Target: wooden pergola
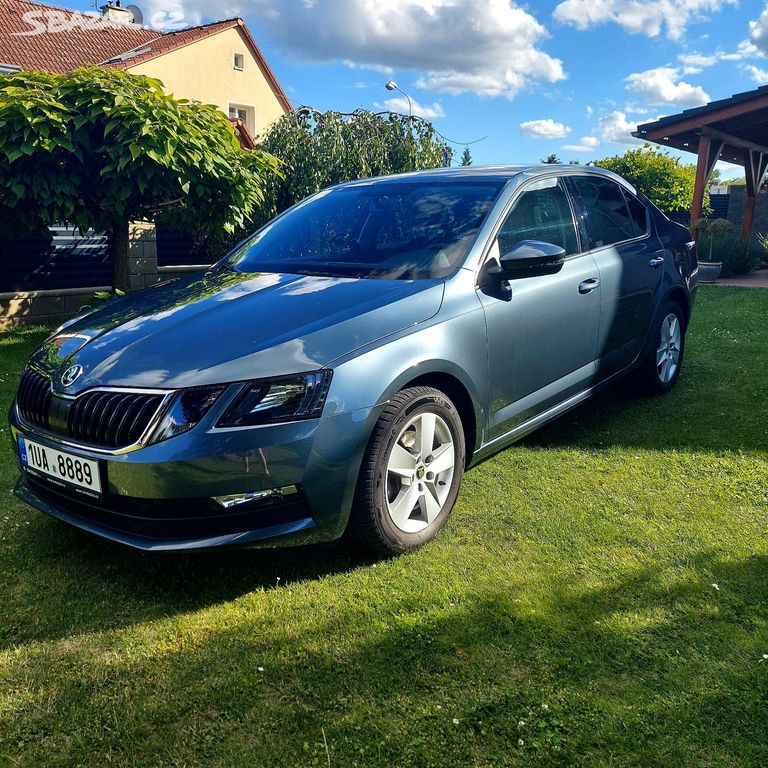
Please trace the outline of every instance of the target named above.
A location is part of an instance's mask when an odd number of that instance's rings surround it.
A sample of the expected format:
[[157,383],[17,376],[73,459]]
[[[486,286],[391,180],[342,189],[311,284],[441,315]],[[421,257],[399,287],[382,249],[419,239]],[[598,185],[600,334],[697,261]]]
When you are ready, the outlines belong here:
[[742,236],[747,238],[751,230],[755,205],[755,198],[768,167],[768,85],[755,90],[742,93],[639,126],[633,135],[638,138],[680,150],[696,153],[698,157],[691,217],[691,229],[700,218],[706,182],[718,159],[744,166],[746,178],[746,200]]

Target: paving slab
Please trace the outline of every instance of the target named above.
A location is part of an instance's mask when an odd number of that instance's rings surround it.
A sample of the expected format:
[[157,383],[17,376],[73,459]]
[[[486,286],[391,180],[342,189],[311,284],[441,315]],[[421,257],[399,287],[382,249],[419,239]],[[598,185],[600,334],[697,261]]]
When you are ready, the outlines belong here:
[[727,286],[763,288],[768,288],[768,269],[757,270],[746,275],[723,279],[719,279],[711,284]]

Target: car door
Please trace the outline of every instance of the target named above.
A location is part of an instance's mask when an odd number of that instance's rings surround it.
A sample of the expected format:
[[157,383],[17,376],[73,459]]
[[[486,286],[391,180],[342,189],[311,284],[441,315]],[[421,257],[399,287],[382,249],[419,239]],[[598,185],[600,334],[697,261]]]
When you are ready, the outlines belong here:
[[497,438],[538,414],[588,387],[594,374],[600,306],[600,288],[597,265],[591,254],[581,253],[571,202],[562,177],[552,176],[530,182],[520,190],[504,217],[491,246],[486,265],[523,240],[538,240],[558,245],[566,251],[565,263],[558,273],[505,280],[482,279],[486,271],[481,269],[478,293],[486,316],[489,391],[488,436],[490,440]]
[[601,317],[598,338],[598,379],[604,379],[631,364],[641,351],[658,302],[663,272],[663,247],[652,228],[649,213],[642,202],[612,179],[595,175],[573,175],[568,180],[573,186],[575,201],[580,209],[584,236],[598,266],[601,285]]

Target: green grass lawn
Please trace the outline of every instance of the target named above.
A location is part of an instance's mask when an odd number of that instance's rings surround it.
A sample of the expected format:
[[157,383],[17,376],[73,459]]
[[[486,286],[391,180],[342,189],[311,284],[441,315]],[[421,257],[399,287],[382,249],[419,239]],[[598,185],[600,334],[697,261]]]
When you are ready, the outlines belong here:
[[[0,453],[0,765],[45,766],[574,766],[768,766],[768,625],[768,290],[707,287],[700,291],[680,385],[666,398],[637,401],[616,388],[469,472],[450,524],[437,542],[415,555],[375,562],[342,547],[151,557],[97,540],[22,506],[9,493],[17,471],[5,438]],[[26,357],[43,333],[22,330],[0,336],[0,401],[6,409]]]

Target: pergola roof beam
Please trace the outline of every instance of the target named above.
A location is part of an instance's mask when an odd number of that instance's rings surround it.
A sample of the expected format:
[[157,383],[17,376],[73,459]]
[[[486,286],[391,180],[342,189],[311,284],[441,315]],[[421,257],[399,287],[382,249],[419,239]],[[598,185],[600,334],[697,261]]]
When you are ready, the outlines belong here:
[[707,135],[713,138],[718,139],[733,147],[757,152],[768,155],[768,147],[756,143],[733,135],[715,128],[707,126],[701,129],[702,135]]
[[666,137],[670,137],[678,134],[701,129],[714,123],[736,117],[740,117],[747,113],[768,109],[768,94],[752,100],[736,102],[719,109],[707,110],[702,113],[692,116],[687,119],[676,120],[663,118],[658,121],[639,126],[637,131],[632,134],[638,138],[656,142]]
[[757,193],[768,169],[768,85],[755,90],[742,93],[651,122],[639,125],[632,135],[637,138],[697,154],[696,173],[691,211],[691,229],[694,229],[700,216],[708,178],[718,158],[745,167],[747,185],[742,234],[747,239],[751,229]]

